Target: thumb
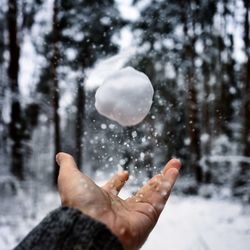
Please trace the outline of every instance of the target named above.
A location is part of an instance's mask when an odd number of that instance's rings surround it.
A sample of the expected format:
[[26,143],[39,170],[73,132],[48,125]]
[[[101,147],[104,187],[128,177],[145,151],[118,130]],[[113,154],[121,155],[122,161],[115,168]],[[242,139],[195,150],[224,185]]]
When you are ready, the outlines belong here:
[[76,164],[73,157],[69,154],[62,152],[60,152],[56,154],[56,160],[58,164],[61,167],[59,168],[63,167],[68,166],[68,168],[77,168]]
[[76,181],[79,177],[80,172],[78,169],[73,157],[69,154],[60,152],[56,156],[56,160],[60,168],[59,169],[58,184],[58,188],[61,199],[62,204],[69,204],[70,198],[71,200],[71,195],[70,190],[75,190],[76,184],[77,186],[77,181]]
[[59,175],[58,179],[64,179],[69,178],[75,173],[80,171],[78,169],[76,163],[74,159],[71,155],[66,153],[61,152],[56,155],[56,160],[60,168],[59,169]]

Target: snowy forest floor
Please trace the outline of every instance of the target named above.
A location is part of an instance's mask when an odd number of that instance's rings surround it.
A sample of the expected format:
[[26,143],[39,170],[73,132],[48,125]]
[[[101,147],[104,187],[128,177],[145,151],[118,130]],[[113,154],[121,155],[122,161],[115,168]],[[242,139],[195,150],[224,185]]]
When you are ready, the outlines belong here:
[[[197,196],[182,196],[172,195],[160,218],[158,223],[146,243],[141,250],[151,250],[155,249],[160,250],[172,249],[179,250],[207,250],[211,249],[226,250],[245,250],[249,249],[250,241],[250,206],[243,206],[240,202],[218,199],[219,198],[208,199]],[[13,198],[6,197],[1,200],[0,207],[0,250],[6,250],[11,249],[50,211],[60,205],[59,197],[56,192],[42,192],[31,188],[32,192],[28,195],[21,191]],[[135,188],[129,185],[122,194],[122,198],[128,196]]]

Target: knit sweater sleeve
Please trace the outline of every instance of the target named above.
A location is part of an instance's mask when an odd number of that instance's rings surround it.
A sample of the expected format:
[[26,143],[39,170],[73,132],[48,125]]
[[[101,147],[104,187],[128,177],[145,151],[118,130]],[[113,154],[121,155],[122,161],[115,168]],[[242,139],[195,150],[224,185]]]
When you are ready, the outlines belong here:
[[85,215],[78,210],[66,207],[56,209],[52,212],[36,227],[32,230],[14,250],[89,250],[123,250],[123,248],[117,237],[113,235],[109,229],[103,224]]

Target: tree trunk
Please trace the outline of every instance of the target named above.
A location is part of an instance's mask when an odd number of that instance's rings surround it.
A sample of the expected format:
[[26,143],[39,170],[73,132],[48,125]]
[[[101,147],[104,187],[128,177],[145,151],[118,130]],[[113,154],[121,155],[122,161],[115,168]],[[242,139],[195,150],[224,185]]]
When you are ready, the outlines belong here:
[[[198,110],[197,91],[195,87],[195,64],[194,66],[195,54],[194,47],[196,41],[195,28],[195,20],[194,16],[196,10],[192,9],[191,4],[190,4],[188,9],[184,9],[183,16],[183,20],[185,37],[187,38],[185,46],[187,69],[187,125],[190,142],[190,163],[192,168],[192,172],[194,173],[197,183],[202,182],[202,169],[199,163],[201,155],[200,146],[200,132],[198,116]],[[187,11],[191,11],[193,13],[192,20],[192,30],[193,35],[191,38],[188,34],[188,29]]]
[[84,143],[84,126],[85,106],[85,92],[83,82],[85,80],[81,79],[80,79],[78,83],[77,90],[77,99],[76,104],[77,108],[76,119],[76,134],[75,132],[76,138],[76,150],[75,148],[76,156],[76,161],[79,168],[81,168],[83,162],[82,153]]
[[23,171],[23,149],[22,134],[23,134],[21,106],[19,98],[18,76],[19,72],[19,65],[20,49],[18,39],[18,34],[17,21],[18,15],[17,4],[16,0],[8,0],[8,10],[7,14],[8,26],[8,35],[9,41],[8,45],[9,51],[9,57],[8,74],[9,82],[11,93],[11,120],[9,125],[9,129],[10,137],[12,141],[11,150],[11,171],[17,178],[22,180],[24,176]]
[[203,182],[202,181],[202,170],[200,165],[199,164],[200,159],[201,155],[200,150],[200,133],[198,117],[198,109],[197,96],[197,92],[195,87],[193,69],[189,69],[188,72],[188,94],[187,98],[188,104],[187,103],[188,123],[188,131],[190,139],[190,151],[191,165],[193,169],[197,183]]
[[[218,131],[220,134],[224,134],[231,138],[232,138],[232,131],[229,125],[233,118],[233,110],[232,105],[234,98],[230,91],[231,88],[234,87],[235,83],[233,60],[232,56],[233,52],[230,47],[231,45],[223,41],[227,38],[230,42],[230,36],[227,32],[227,19],[229,11],[228,7],[228,3],[226,0],[223,4],[224,11],[223,12],[223,23],[221,26],[221,31],[222,31],[218,49],[220,56],[219,55],[220,61],[220,69],[217,74],[222,78],[218,80],[220,91],[219,89],[218,102],[217,118],[218,124]],[[222,56],[223,54],[227,56],[227,62],[224,61]],[[223,77],[226,74],[228,78]]]
[[[0,114],[4,113],[3,112],[4,105],[3,102],[5,93],[6,85],[6,79],[5,68],[3,64],[4,62],[4,58],[5,46],[4,35],[0,36]],[[3,119],[3,117],[4,116],[0,115],[0,127],[1,131],[0,136],[0,154],[4,155],[5,154],[6,156],[6,140],[7,136],[5,132],[6,130],[6,125]],[[1,21],[0,30],[0,34],[4,34],[5,28],[5,19],[1,12],[0,17],[0,23]],[[1,160],[0,159],[1,163],[3,164]]]
[[[243,149],[243,155],[250,158],[250,54],[249,47],[250,43],[249,30],[250,27],[249,22],[249,4],[248,0],[244,0],[245,11],[244,34],[244,38],[245,48],[247,59],[245,66],[245,82],[242,95],[243,97],[242,105],[243,107],[243,129],[242,133]],[[248,163],[242,162],[240,168],[239,174],[237,176],[233,186],[233,192],[235,196],[245,197],[246,201],[250,202],[250,192],[249,187],[250,181],[250,169]]]
[[[52,92],[53,116],[54,128],[54,155],[59,152],[60,152],[61,148],[60,127],[59,105],[59,88],[57,70],[59,62],[59,55],[60,57],[58,45],[59,39],[59,32],[58,13],[59,11],[58,0],[54,0],[53,13],[53,54],[51,63],[52,79],[53,83]],[[56,186],[59,170],[58,166],[55,160],[54,161],[54,183]]]
[[[203,133],[205,133],[208,137],[208,139],[204,142],[203,143],[203,151],[205,155],[205,157],[209,157],[211,153],[211,129],[210,122],[211,116],[210,118],[211,112],[209,100],[210,91],[209,80],[209,73],[210,73],[208,64],[204,59],[203,65],[203,69],[202,71],[204,79],[204,91],[203,110],[203,120]],[[212,175],[211,170],[211,164],[209,160],[210,159],[208,159],[205,164],[206,164],[206,168],[204,172],[204,182],[206,183],[210,183]],[[204,47],[206,52],[206,45],[204,40]]]
[[244,131],[243,135],[244,147],[244,155],[250,157],[250,47],[249,49],[250,44],[249,29],[250,28],[249,21],[249,2],[250,1],[246,0],[244,2],[246,11],[245,18],[245,22],[244,27],[245,25],[245,31],[244,38],[247,60],[245,68],[246,76],[245,80],[244,93],[244,108],[243,106],[244,114]]

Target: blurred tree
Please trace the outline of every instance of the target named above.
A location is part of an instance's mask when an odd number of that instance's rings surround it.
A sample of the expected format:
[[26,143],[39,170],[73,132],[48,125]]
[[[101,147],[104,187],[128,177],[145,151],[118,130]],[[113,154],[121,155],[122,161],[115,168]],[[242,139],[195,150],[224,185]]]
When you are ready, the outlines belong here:
[[[140,46],[148,48],[142,52],[147,58],[152,57],[152,65],[154,65],[155,71],[154,75],[156,75],[154,83],[155,93],[155,106],[156,116],[162,115],[161,119],[154,123],[164,122],[164,128],[161,135],[166,145],[168,158],[174,155],[178,155],[187,160],[189,158],[191,161],[192,171],[199,183],[202,178],[202,171],[199,162],[201,154],[200,149],[200,130],[197,94],[196,85],[195,64],[195,44],[197,39],[195,26],[197,17],[195,15],[199,6],[195,1],[191,3],[180,1],[173,3],[162,1],[152,1],[142,12],[142,18],[135,25],[135,30],[141,30],[142,33],[138,33]],[[184,32],[182,40],[175,32],[178,25],[182,25]],[[189,153],[185,153],[184,141],[185,137],[191,142],[188,142]],[[184,86],[181,84],[183,76],[186,82]],[[187,99],[187,106],[182,95],[185,94]],[[151,77],[150,72],[146,72]]]
[[5,107],[4,98],[6,91],[6,70],[4,62],[4,53],[6,49],[5,38],[4,33],[6,29],[5,14],[3,10],[1,8],[0,13],[0,34],[2,34],[0,37],[0,146],[1,150],[0,154],[5,155],[6,155],[7,149],[4,145],[6,145],[7,137],[8,132],[6,134],[7,128],[6,122],[5,120],[4,122],[3,111]]
[[[10,104],[11,108],[9,128],[9,134],[11,141],[11,171],[19,180],[24,178],[23,168],[24,146],[24,142],[28,137],[28,133],[27,128],[26,119],[23,112],[21,103],[20,99],[19,86],[18,80],[19,80],[19,68],[20,51],[22,34],[20,33],[25,29],[30,29],[33,23],[24,21],[21,26],[19,22],[21,16],[23,21],[29,18],[33,19],[35,12],[33,8],[27,8],[19,9],[27,3],[23,1],[19,2],[15,0],[8,0],[7,22],[8,44],[9,56],[8,69],[7,71],[9,83],[9,87],[11,94],[11,102]],[[41,0],[37,0],[36,3],[41,4]]]
[[250,19],[249,14],[250,8],[250,4],[248,0],[244,0],[245,13],[244,28],[244,34],[245,52],[246,56],[245,73],[245,77],[243,93],[244,95],[243,101],[244,119],[244,130],[243,134],[244,150],[244,155],[248,157],[250,157]]
[[62,29],[60,20],[59,16],[61,13],[61,0],[53,0],[52,29],[48,34],[45,34],[44,40],[45,40],[43,44],[36,44],[36,47],[39,53],[45,57],[46,63],[45,67],[42,70],[41,74],[37,88],[37,91],[43,95],[39,97],[41,98],[41,103],[48,103],[48,106],[43,107],[41,111],[42,112],[48,115],[52,122],[54,138],[53,136],[53,183],[56,184],[59,171],[58,166],[54,158],[55,154],[61,151],[61,127],[59,109],[60,93],[60,88],[59,84],[62,76],[59,72],[60,62],[63,56],[62,50],[61,39],[61,35]]
[[18,179],[23,179],[23,150],[22,145],[23,135],[24,129],[22,119],[22,113],[21,106],[19,98],[19,92],[18,79],[19,69],[20,47],[18,37],[18,26],[17,22],[18,16],[18,9],[16,0],[8,0],[8,11],[7,15],[8,25],[8,36],[9,56],[9,61],[8,72],[9,82],[11,93],[11,120],[9,125],[10,137],[12,141],[11,154],[11,171]]
[[[246,62],[243,67],[243,73],[245,77],[243,79],[244,83],[242,91],[242,95],[243,121],[242,137],[243,145],[243,156],[250,158],[250,23],[249,14],[250,8],[249,1],[245,0],[244,1],[245,14],[244,19],[244,34],[243,38],[245,47]],[[240,167],[239,172],[234,181],[233,186],[234,190],[233,191],[234,195],[243,197],[248,202],[250,202],[250,173],[250,163],[243,161]]]
[[214,87],[215,87],[215,105],[214,109],[215,121],[215,126],[214,130],[215,136],[219,135],[224,134],[230,137],[232,136],[232,132],[229,125],[233,118],[233,102],[236,96],[237,90],[234,67],[235,63],[233,56],[233,39],[232,34],[228,33],[227,28],[227,20],[233,17],[229,7],[233,3],[230,1],[220,1],[221,11],[220,13],[221,17],[221,22],[217,24],[220,28],[220,32],[215,30],[214,39],[214,49],[216,52],[217,56],[215,59],[215,64],[214,71],[216,75],[217,83]]
[[[4,35],[3,35],[6,28],[5,25],[5,14],[1,9],[0,12],[0,33],[2,34],[0,37],[0,110],[2,115],[2,105],[4,92],[4,64],[3,66],[4,60],[4,52],[6,48],[5,47]],[[0,123],[2,120],[2,116],[0,118]]]
[[[148,131],[144,129],[142,132],[146,138],[151,138],[150,142],[152,146],[150,155],[153,156],[157,152],[161,152],[162,159],[154,159],[154,163],[151,167],[162,164],[168,159],[174,156],[180,156],[184,157],[183,151],[185,150],[183,146],[184,142],[185,134],[183,127],[184,111],[182,86],[178,86],[178,77],[180,74],[180,55],[177,51],[179,47],[180,42],[174,33],[174,29],[179,20],[175,15],[181,12],[176,3],[164,1],[153,1],[142,10],[140,19],[134,23],[135,34],[141,49],[132,62],[136,68],[146,73],[151,80],[155,91],[153,105],[147,119],[143,121],[148,125],[144,128],[150,127]],[[172,44],[176,44],[176,47],[172,47]],[[143,152],[143,144],[142,149]]]
[[62,46],[73,50],[75,54],[75,58],[70,61],[65,53],[64,62],[66,64],[79,73],[76,83],[76,133],[75,132],[76,140],[75,149],[76,161],[80,167],[82,163],[82,153],[84,142],[83,138],[84,134],[84,122],[83,122],[85,115],[85,97],[84,82],[86,69],[90,68],[98,60],[116,52],[118,48],[117,47],[112,40],[113,34],[122,27],[124,23],[121,19],[115,5],[115,1],[111,0],[99,1],[62,1],[62,11],[61,22],[63,31],[61,38]]
[[[206,158],[206,162],[203,166],[204,170],[203,176],[205,182],[209,182],[214,181],[215,176],[212,176],[212,172],[217,175],[216,171],[211,171],[217,166],[216,163],[211,164],[209,159],[214,150],[212,149],[222,136],[227,136],[233,142],[237,141],[236,137],[237,131],[234,126],[235,120],[239,119],[236,114],[238,113],[235,103],[240,98],[239,83],[237,77],[236,66],[236,62],[233,56],[234,50],[234,40],[232,32],[228,28],[228,20],[234,21],[234,6],[235,2],[229,1],[210,1],[203,6],[200,12],[200,20],[202,32],[200,36],[202,43],[203,50],[200,51],[198,57],[202,59],[201,74],[201,78],[204,84],[203,90],[201,130],[202,134],[202,160]],[[218,167],[224,165],[220,163]]]
[[[169,1],[158,1],[152,0],[141,10],[141,18],[134,23],[135,36],[141,49],[137,55],[137,66],[151,77],[151,72],[146,72],[147,64],[149,60],[155,71],[154,76],[155,99],[153,109],[157,117],[155,123],[157,128],[161,122],[165,125],[159,137],[164,139],[164,144],[169,156],[178,154],[189,167],[185,170],[194,175],[197,182],[210,182],[212,177],[211,167],[209,160],[201,167],[200,162],[204,159],[208,159],[213,154],[213,148],[220,136],[225,135],[235,141],[236,130],[232,133],[233,124],[236,118],[235,100],[239,100],[239,88],[240,84],[235,72],[236,64],[233,54],[234,48],[233,36],[228,26],[228,20],[234,20],[233,7],[235,3],[231,1],[213,1],[193,0],[188,2],[181,0],[173,2]],[[140,1],[134,0],[135,5]]]
[[4,35],[3,35],[6,28],[5,15],[5,14],[1,9],[0,12],[0,31],[2,35],[0,37],[0,76],[1,74],[0,83],[0,91],[1,97],[3,92],[4,78],[4,64],[3,66],[4,60],[4,52],[6,48],[5,42]]
[[[112,37],[125,23],[121,19],[118,11],[113,0],[97,1],[58,1],[53,2],[58,4],[57,10],[56,25],[54,20],[52,32],[46,36],[45,41],[44,48],[39,48],[46,58],[47,64],[41,75],[40,82],[38,86],[38,90],[46,95],[50,95],[51,81],[51,75],[47,72],[51,72],[50,65],[50,61],[53,61],[54,69],[57,68],[57,74],[52,74],[57,83],[57,89],[53,88],[58,96],[60,81],[65,80],[66,76],[65,69],[70,70],[76,74],[74,78],[75,84],[74,88],[76,95],[74,104],[77,110],[71,115],[75,115],[75,142],[73,155],[75,156],[78,166],[82,166],[82,160],[84,140],[85,94],[84,82],[87,69],[93,66],[96,61],[107,56],[115,53],[118,49],[117,45],[113,42]],[[57,50],[56,61],[56,67],[55,66],[55,60],[52,60],[54,48],[55,40],[56,36],[56,45]],[[56,130],[59,131],[60,125],[58,125]],[[56,114],[58,114],[58,105]],[[55,97],[55,93],[51,96]],[[57,35],[55,36],[55,31]],[[55,19],[55,10],[54,17]]]
[[187,66],[183,65],[184,70],[186,68],[187,94],[187,123],[188,133],[190,141],[190,164],[193,169],[193,173],[195,174],[195,178],[198,183],[202,182],[202,169],[199,163],[201,158],[200,138],[200,134],[199,107],[197,93],[197,77],[195,74],[195,57],[196,59],[195,45],[198,39],[196,33],[197,17],[197,13],[199,6],[199,1],[189,1],[191,2],[182,1],[182,18],[184,34],[185,39],[184,42],[184,60]]
[[[58,20],[59,10],[59,0],[54,0],[53,10],[52,27],[52,48],[51,69],[51,79],[53,83],[51,93],[52,91],[52,100],[53,112],[54,134],[54,155],[59,152],[61,151],[61,139],[60,126],[59,105],[59,82],[57,70],[58,70],[59,62],[60,58],[59,45],[60,34],[59,33],[60,25]],[[54,176],[54,182],[56,185],[58,176],[59,171],[59,167],[58,167],[56,162],[54,159],[54,172],[53,170]]]

